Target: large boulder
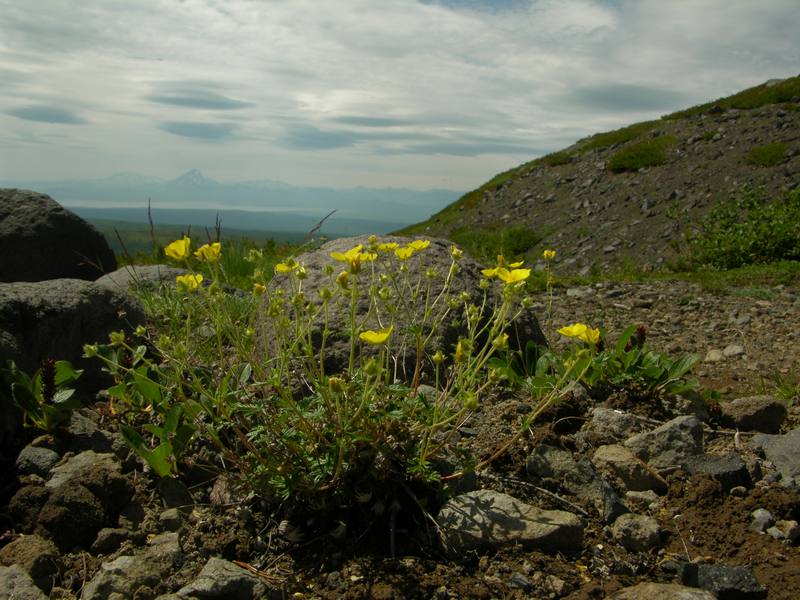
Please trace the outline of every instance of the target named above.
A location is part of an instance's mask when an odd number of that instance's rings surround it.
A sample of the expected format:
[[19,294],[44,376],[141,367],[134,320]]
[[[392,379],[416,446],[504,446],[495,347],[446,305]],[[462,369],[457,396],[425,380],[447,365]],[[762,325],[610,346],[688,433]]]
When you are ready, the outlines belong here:
[[176,277],[190,272],[184,269],[161,264],[156,265],[128,265],[106,274],[96,280],[96,284],[105,287],[126,292],[131,288],[143,288],[156,290],[163,285],[175,286]]
[[27,190],[0,188],[0,245],[4,249],[0,256],[0,282],[25,281],[38,281],[61,278],[93,280],[102,274],[116,269],[116,259],[105,238],[92,226],[72,212],[64,208],[47,195]]
[[[358,285],[360,292],[355,312],[359,330],[380,328],[394,321],[391,343],[392,357],[396,358],[397,376],[409,382],[415,369],[416,353],[412,328],[423,324],[426,301],[436,304],[425,322],[436,323],[425,347],[427,355],[422,367],[432,374],[428,358],[438,350],[451,357],[458,339],[467,333],[463,295],[469,295],[469,302],[481,305],[484,293],[480,286],[483,266],[465,255],[457,261],[458,272],[449,279],[447,293],[437,298],[447,279],[451,264],[451,242],[443,239],[430,239],[430,246],[401,263],[392,252],[379,252],[376,261],[363,263],[359,276],[349,278],[349,286]],[[331,335],[325,342],[325,368],[328,373],[339,372],[347,366],[350,349],[348,330],[350,321],[350,292],[339,293],[335,277],[348,267],[330,256],[333,252],[344,253],[361,243],[368,252],[370,243],[368,235],[330,241],[316,250],[296,257],[296,261],[305,266],[305,279],[301,281],[304,301],[314,309],[322,304],[320,292],[324,287],[333,290],[334,294],[327,311],[321,311],[312,328],[311,340],[315,351],[319,350],[325,319]],[[524,348],[529,340],[541,345],[547,345],[533,310],[525,308],[508,331],[510,348]],[[286,297],[285,304],[288,308],[295,293],[290,286],[288,277],[279,274],[271,281],[264,305],[281,289]],[[499,301],[501,284],[495,279],[491,285],[483,317],[488,317],[490,309]],[[274,351],[274,331],[269,319],[265,318],[263,339],[267,355]],[[367,294],[370,285],[386,290],[388,299],[371,303]],[[386,236],[378,238],[375,244],[396,243],[404,246],[413,240],[403,237]],[[421,292],[416,300],[412,300],[412,290],[419,286]],[[367,353],[371,349],[365,345],[360,351]],[[426,324],[423,335],[427,336],[430,330]],[[456,306],[448,309],[451,299]],[[392,307],[399,308],[392,317]]]
[[0,283],[0,364],[5,365],[7,360],[14,360],[22,371],[34,372],[43,358],[68,359],[75,367],[88,369],[82,379],[86,381],[99,374],[100,361],[82,359],[84,343],[107,342],[109,333],[118,330],[130,330],[145,321],[141,306],[125,294],[78,279],[57,279],[48,281],[30,282]]

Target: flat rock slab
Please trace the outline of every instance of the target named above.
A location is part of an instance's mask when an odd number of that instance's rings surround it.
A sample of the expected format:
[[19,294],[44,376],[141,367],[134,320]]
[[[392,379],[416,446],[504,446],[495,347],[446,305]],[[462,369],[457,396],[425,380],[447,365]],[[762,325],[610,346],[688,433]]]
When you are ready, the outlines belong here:
[[720,564],[702,564],[698,565],[690,564],[683,572],[683,583],[712,592],[717,598],[743,600],[758,600],[767,598],[767,589],[758,581],[750,570],[745,567]]
[[578,516],[568,512],[555,510],[544,510],[524,503],[508,495],[488,490],[478,490],[454,497],[443,506],[437,518],[443,546],[454,558],[470,551],[495,549],[505,545],[517,543],[529,548],[534,547],[549,551],[578,551],[582,548],[583,526]]
[[54,489],[71,480],[76,479],[80,480],[89,474],[101,469],[107,469],[116,472],[121,472],[121,465],[115,461],[114,455],[103,453],[96,453],[91,450],[87,450],[70,458],[64,463],[51,469],[51,477],[45,484],[49,489]]
[[131,265],[123,267],[104,275],[95,281],[96,285],[127,292],[129,288],[136,288],[157,289],[162,285],[175,285],[175,280],[177,276],[189,273],[186,269],[160,264],[158,265]]
[[648,582],[621,589],[609,596],[607,600],[716,600],[716,596],[708,591],[675,584],[651,583]]

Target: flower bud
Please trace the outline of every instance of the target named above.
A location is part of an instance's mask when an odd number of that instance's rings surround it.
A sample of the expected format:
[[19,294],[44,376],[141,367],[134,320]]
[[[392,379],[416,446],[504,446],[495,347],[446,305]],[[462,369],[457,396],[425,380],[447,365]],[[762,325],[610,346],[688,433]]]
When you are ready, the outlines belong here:
[[343,289],[349,289],[349,274],[346,270],[339,273],[336,279],[337,284]]
[[109,334],[109,338],[112,345],[122,345],[125,340],[125,333],[122,331],[114,331]]
[[462,250],[456,246],[452,246],[451,245],[450,250],[451,257],[455,260],[462,258],[463,254],[463,250]]

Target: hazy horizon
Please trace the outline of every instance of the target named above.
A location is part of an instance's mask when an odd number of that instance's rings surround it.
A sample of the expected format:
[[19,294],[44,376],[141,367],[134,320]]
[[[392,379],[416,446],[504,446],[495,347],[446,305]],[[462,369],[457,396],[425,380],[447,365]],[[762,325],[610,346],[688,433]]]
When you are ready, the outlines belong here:
[[0,72],[4,92],[0,97],[0,180],[93,180],[129,172],[168,179],[195,167],[219,182],[270,179],[298,186],[470,190],[499,173],[589,135],[721,97],[768,80],[795,75],[800,63],[800,4],[795,0],[675,0],[386,0],[379,3],[370,0],[256,2],[249,0],[133,0],[118,4],[95,0],[0,0]]

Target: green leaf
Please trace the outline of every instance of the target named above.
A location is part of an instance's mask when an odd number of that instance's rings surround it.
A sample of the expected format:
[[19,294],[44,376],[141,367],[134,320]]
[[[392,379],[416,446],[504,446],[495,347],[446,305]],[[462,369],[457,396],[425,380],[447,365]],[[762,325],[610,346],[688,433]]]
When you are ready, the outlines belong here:
[[701,359],[700,355],[694,354],[683,356],[674,362],[669,371],[669,379],[681,377],[690,371]]
[[13,383],[11,386],[12,397],[18,406],[27,416],[33,420],[40,420],[43,416],[42,404],[39,401],[33,394],[29,388],[19,383]]
[[74,369],[71,363],[65,360],[60,360],[55,362],[55,384],[57,388],[76,380],[82,375],[83,370]]
[[617,355],[621,355],[625,352],[625,348],[628,342],[636,329],[636,325],[629,325],[624,331],[617,341],[614,353]]
[[148,376],[148,367],[144,365],[133,371],[134,381],[134,387],[142,396],[146,402],[156,407],[161,405],[162,401],[161,386],[151,380]]

